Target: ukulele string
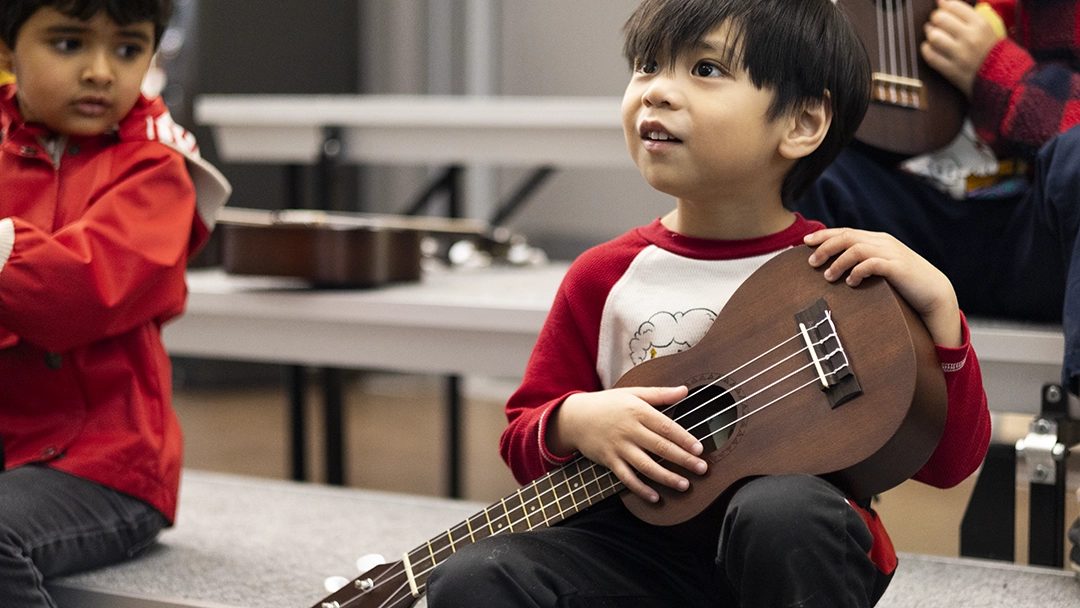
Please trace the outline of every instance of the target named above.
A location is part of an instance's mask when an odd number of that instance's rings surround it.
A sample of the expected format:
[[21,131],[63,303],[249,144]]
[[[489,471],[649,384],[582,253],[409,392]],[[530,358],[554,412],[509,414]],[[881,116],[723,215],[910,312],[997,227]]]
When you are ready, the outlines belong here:
[[[661,410],[664,414],[668,414],[687,401],[693,398],[703,390],[714,386],[721,380],[756,362],[794,340],[798,340],[799,344],[803,344],[801,333],[798,333],[780,343],[706,385],[697,388],[693,394],[689,394],[678,402]],[[769,371],[784,362],[806,351],[807,346],[790,354],[742,381],[707,400],[690,410],[677,417],[673,417],[674,421],[678,422],[695,413],[704,407],[740,388],[748,382]],[[825,316],[813,326],[809,327],[808,331],[816,329],[831,319],[831,311],[825,311]],[[812,345],[818,346],[836,335],[834,331]],[[730,406],[717,414],[721,414],[729,410]],[[828,354],[829,358],[836,352]]]
[[[733,426],[741,421],[790,396],[803,389],[816,384],[820,380],[815,376],[812,380],[798,387],[786,394],[782,395],[754,410],[747,413],[733,421],[707,435],[706,438],[710,438],[719,433]],[[835,370],[826,374],[828,376],[834,375],[838,372],[846,368],[848,364],[844,363]]]
[[[594,498],[601,499],[605,497],[601,482],[609,481],[609,490],[614,488],[622,482],[607,468],[583,458],[579,458],[576,463],[585,462],[589,465],[583,470],[579,467],[576,477],[580,480],[586,493],[584,497],[591,507]],[[395,577],[405,572],[403,564],[397,563],[394,568],[388,569],[374,578],[370,587],[343,604],[342,608],[350,604],[375,588],[392,581],[383,580],[389,577]],[[507,520],[507,527],[499,527],[498,529],[488,526],[490,533],[488,537],[512,531],[514,526],[525,522],[530,530],[535,528],[529,520],[529,516],[524,499],[521,508],[524,516],[514,521]],[[541,497],[555,491],[554,487],[537,493],[537,497],[528,499],[529,504],[538,501],[542,502],[539,507],[545,513],[547,508],[554,507],[558,508],[561,517],[566,518],[565,512],[559,505],[557,496],[553,502],[544,503]],[[446,550],[456,552],[451,545],[444,545],[436,549],[432,549],[428,540],[428,548],[431,559],[434,563],[437,556],[441,556]],[[417,571],[416,576],[421,576],[430,573],[445,558],[440,558],[433,564]],[[446,536],[452,539],[452,532],[461,530],[473,518],[469,519],[448,530]],[[507,510],[504,499],[498,503],[494,503],[485,509],[484,514],[500,505]],[[557,485],[565,485],[571,496],[574,490],[570,487],[570,479],[559,481]],[[591,482],[586,482],[583,476],[584,472],[592,472],[595,479]],[[402,583],[394,591],[395,596],[407,587],[408,582]],[[418,560],[429,561],[422,551],[422,546],[409,553],[421,550]],[[588,488],[590,483],[595,484],[599,491],[594,492]],[[541,478],[529,485],[535,486],[545,478]],[[378,606],[382,608],[394,597],[392,597]],[[546,527],[550,525],[548,517],[544,517]],[[423,588],[427,584],[421,583],[417,588]],[[533,512],[538,507],[534,505]],[[549,477],[553,474],[549,474],[544,477]],[[575,513],[581,509],[575,509]],[[470,537],[473,531],[469,531]]]
[[[814,367],[814,363],[810,363],[800,368],[744,397],[741,400],[729,405],[723,409],[716,412],[707,418],[686,429],[689,431],[695,429],[703,424],[707,425],[715,419],[720,416],[766,391],[802,372]],[[826,359],[842,351],[840,348],[828,353]],[[838,371],[843,369],[846,364],[840,366],[838,369],[825,375],[831,375]],[[728,425],[734,424],[743,419],[749,414],[737,419]],[[711,437],[718,431],[716,431],[703,437],[703,439]],[[785,398],[793,393],[789,393],[779,398]],[[819,379],[815,374],[814,379],[819,381]],[[726,425],[722,430],[728,428]]]
[[[790,373],[759,389],[755,392],[730,405],[717,413],[687,429],[688,430],[710,422],[719,416],[736,407],[765,391],[813,367],[813,362]],[[819,377],[815,373],[813,379],[808,382],[785,394],[780,396],[760,407],[747,413],[740,417],[702,437],[701,440],[708,439],[724,431],[752,415],[781,400],[789,397],[793,394],[804,388],[820,381]],[[848,366],[846,361],[834,370],[824,374],[828,376],[834,375]],[[838,353],[843,352],[842,348],[838,348],[828,354],[825,358],[829,358]],[[656,462],[665,462],[662,458]]]
[[[593,472],[594,482],[600,489],[600,481],[610,481],[609,490],[615,488],[617,484],[621,484],[621,482],[613,472],[602,465],[594,463],[584,458],[580,458],[578,462],[583,461],[588,463],[588,467],[583,471],[579,469],[577,477],[581,478],[581,474],[587,471]],[[524,516],[512,522],[507,517],[508,525],[505,527],[499,527],[498,529],[490,528],[491,532],[486,538],[509,532],[513,532],[513,528],[515,524],[525,523],[530,531],[538,526],[533,526],[529,520],[529,516],[523,503],[521,508]],[[602,488],[598,491],[592,494],[588,487],[589,483],[582,478],[583,486],[585,489],[586,494],[584,498],[591,506],[594,498],[601,499],[605,498],[604,491]],[[431,550],[431,560],[424,558],[424,562],[431,561],[435,562],[435,557],[443,554],[446,550],[450,549],[451,553],[455,552],[451,546],[445,545],[436,550]],[[555,507],[559,509],[561,518],[560,521],[566,517],[564,510],[560,507],[557,498],[554,502],[538,505],[541,510],[550,507]],[[433,571],[444,559],[440,559],[435,563],[417,571],[417,576],[421,576],[426,575]],[[528,499],[529,504],[540,499],[541,496],[553,491],[555,489],[550,489],[542,492],[535,498]],[[561,485],[566,485],[569,490],[569,479],[558,483]],[[551,525],[548,521],[549,518],[545,517],[544,527],[548,527]],[[417,586],[420,589],[426,588],[426,582]],[[406,584],[401,584],[396,592],[405,588]],[[455,529],[459,529],[464,524],[459,524]],[[582,509],[575,509],[574,513],[578,512]],[[489,509],[494,508],[495,504],[487,508]],[[380,608],[386,604],[380,604]]]
[[[591,504],[594,497],[602,497],[603,491],[592,494],[588,488],[589,484],[585,482],[582,473],[587,472],[593,472],[594,483],[598,484],[603,480],[608,481],[604,478],[614,477],[614,473],[605,467],[584,459],[588,464],[587,468],[583,471],[579,469],[577,477],[582,480],[586,493],[585,499]],[[689,411],[674,420],[678,421],[708,405],[717,399],[768,371],[774,368],[781,363],[807,350],[807,347],[790,354],[750,377],[744,380],[743,382],[728,389],[719,395],[713,397]],[[811,363],[795,371],[735,403],[731,405],[710,417],[687,429],[691,430],[702,424],[706,424],[718,416],[743,403],[763,391],[768,389],[798,373],[807,369],[813,365]],[[783,396],[779,397],[772,402],[758,408],[733,421],[724,427],[709,434],[701,439],[707,439],[754,414],[762,410],[772,404],[815,382],[815,379]],[[725,377],[740,370],[775,351],[792,341],[799,338],[802,334],[797,334],[783,341],[743,364],[722,377]],[[491,529],[490,537],[504,532],[508,529],[512,531],[515,524],[520,524],[524,522],[529,525],[529,529],[533,529],[523,500],[522,509],[524,517],[512,522],[508,521],[508,528]],[[539,507],[544,513],[547,507],[558,506],[557,496],[554,503],[544,503],[544,496],[555,491],[555,488],[550,488],[538,493],[536,499],[529,499],[529,503],[539,500],[541,503]],[[388,569],[373,580],[373,587],[384,584],[383,579],[392,575],[396,576],[398,573],[393,573]],[[429,548],[433,562],[437,554],[442,554],[445,550],[449,549],[453,550],[452,546],[442,546],[437,551],[431,550],[429,541]],[[468,520],[448,530],[446,535],[452,540],[452,535],[454,531],[461,531],[462,527],[468,525]],[[830,312],[826,311],[826,316],[809,329],[815,329],[830,319]],[[830,334],[814,344],[816,347],[836,334]],[[426,574],[435,568],[437,563],[428,568],[420,572],[421,575]],[[666,411],[669,411],[681,403],[685,402],[689,397],[682,400],[676,404],[668,407]],[[829,358],[838,352],[842,352],[842,349],[836,349],[824,358]],[[407,583],[402,583],[394,593],[397,593],[404,589]],[[715,385],[719,380],[719,378],[711,383],[700,388],[704,388]],[[611,483],[613,488],[615,483],[622,483],[616,478]],[[569,487],[569,480],[560,482],[560,485],[565,484]],[[485,509],[485,512],[490,509],[496,506],[494,504]],[[560,515],[563,515],[561,507],[559,507]],[[664,459],[658,459],[657,462],[664,462]],[[843,365],[835,371],[843,369]],[[602,470],[598,475],[597,469]],[[545,524],[547,524],[547,517],[545,517]],[[535,513],[536,506],[532,507]],[[379,606],[385,606],[385,602]],[[501,502],[505,502],[504,498]],[[345,605],[352,602],[347,602]]]
[[[876,0],[879,68],[881,72],[913,81],[919,81],[917,30],[912,0]],[[890,80],[885,86],[890,101],[919,107],[919,88],[901,84]],[[903,9],[898,4],[904,4]]]
[[880,72],[888,72],[885,63],[886,55],[884,29],[884,10],[882,2],[887,0],[875,0],[877,26],[878,56],[879,68]]
[[910,59],[912,70],[911,77],[919,80],[918,49],[914,11],[911,0],[906,0],[906,18],[908,26],[908,35]]
[[[895,75],[896,73],[896,45],[895,36],[896,32],[893,7],[895,0],[884,0],[884,9],[886,18],[888,49],[887,59],[885,73]],[[897,95],[895,82],[890,82],[889,87],[890,99],[895,100]]]

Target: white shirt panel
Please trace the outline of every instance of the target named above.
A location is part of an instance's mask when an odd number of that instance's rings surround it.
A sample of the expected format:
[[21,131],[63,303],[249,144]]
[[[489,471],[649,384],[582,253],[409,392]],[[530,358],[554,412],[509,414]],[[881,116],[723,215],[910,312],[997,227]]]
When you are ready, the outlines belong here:
[[620,377],[637,364],[655,357],[676,353],[690,348],[704,336],[720,311],[737,288],[766,261],[779,252],[754,257],[730,260],[699,260],[680,256],[650,244],[641,251],[613,287],[605,303],[600,328],[597,369],[603,388],[611,388]]

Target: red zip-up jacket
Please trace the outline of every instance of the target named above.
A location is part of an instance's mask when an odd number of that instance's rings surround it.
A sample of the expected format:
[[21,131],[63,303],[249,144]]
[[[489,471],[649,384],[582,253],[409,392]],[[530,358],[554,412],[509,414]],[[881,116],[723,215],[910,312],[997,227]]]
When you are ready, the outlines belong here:
[[23,123],[14,100],[15,85],[0,86],[0,437],[6,469],[37,462],[108,486],[146,501],[172,521],[175,513],[182,449],[181,430],[171,406],[171,368],[160,335],[161,324],[183,312],[186,298],[185,269],[188,258],[207,241],[216,209],[226,201],[230,189],[220,174],[199,158],[193,138],[173,123],[161,98],[141,98],[115,131],[92,137],[67,137],[49,133],[40,125]]

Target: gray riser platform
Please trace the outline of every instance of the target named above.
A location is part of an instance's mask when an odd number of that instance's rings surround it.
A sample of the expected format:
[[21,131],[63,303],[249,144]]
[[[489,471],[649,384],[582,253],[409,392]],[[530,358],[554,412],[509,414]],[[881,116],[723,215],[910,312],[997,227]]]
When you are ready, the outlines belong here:
[[[163,533],[160,543],[135,561],[59,580],[51,586],[63,608],[307,608],[325,596],[323,581],[330,575],[356,577],[355,560],[366,553],[380,553],[392,560],[483,508],[485,504],[186,471],[183,479],[178,526]],[[901,567],[880,605],[884,608],[960,607],[1073,608],[1080,605],[1080,582],[1069,572],[991,562],[901,554]]]

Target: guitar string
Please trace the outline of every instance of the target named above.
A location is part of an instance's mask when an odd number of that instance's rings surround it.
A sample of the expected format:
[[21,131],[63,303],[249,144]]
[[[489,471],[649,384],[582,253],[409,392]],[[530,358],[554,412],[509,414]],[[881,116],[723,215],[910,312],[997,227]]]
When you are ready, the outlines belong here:
[[[614,473],[605,467],[586,460],[589,464],[585,471],[579,470],[577,477],[583,479],[580,474],[592,470],[594,478],[594,482],[585,482],[586,499],[592,505],[592,499],[596,497],[602,497],[603,491],[595,493],[590,493],[589,487],[589,483],[600,484],[601,481],[611,481],[610,489],[614,488],[617,484],[621,483],[617,478],[613,480],[606,479],[614,476]],[[709,438],[735,425],[751,416],[760,412],[768,407],[789,397],[799,391],[815,384],[819,379],[815,376],[811,380],[759,407],[745,414],[741,417],[714,431],[702,439]],[[501,534],[507,531],[512,531],[515,524],[526,523],[529,530],[535,529],[530,520],[530,517],[523,500],[521,508],[523,517],[511,522],[508,518],[506,528],[500,527],[498,530],[492,529],[490,536]],[[798,373],[809,369],[813,364],[809,364],[799,369],[770,384],[765,390],[782,382],[789,379]],[[438,550],[431,553],[431,561],[436,562],[436,554],[440,555],[452,547],[443,544]],[[433,570],[443,560],[439,560],[429,567],[425,565],[425,569],[419,571],[417,575],[422,576],[427,574]],[[529,504],[539,500],[543,503],[542,496],[555,490],[553,488],[542,493],[538,493],[537,497],[528,499]],[[558,482],[561,485],[567,485],[567,489],[572,494],[574,490],[569,486],[569,479]],[[557,501],[540,505],[542,512],[546,507],[557,505]],[[844,364],[832,372],[830,372],[826,375],[833,375],[846,367],[848,364]],[[759,394],[760,390],[744,398],[738,405]],[[375,584],[381,584],[381,579],[390,573],[388,571],[376,579]],[[407,584],[403,582],[395,592],[396,593],[404,589]],[[545,525],[551,525],[548,521],[549,518],[545,517]],[[601,473],[598,475],[595,469],[600,469]],[[453,528],[447,532],[452,535]],[[429,544],[428,551],[433,551]],[[494,508],[493,504],[486,509]],[[563,515],[561,507],[559,515]],[[455,528],[460,529],[460,524]],[[663,462],[662,458],[657,462]],[[533,506],[534,513],[536,506]],[[513,507],[516,510],[520,507]],[[427,562],[426,558],[422,561]]]
[[[781,359],[769,367],[746,379],[741,383],[732,387],[724,392],[706,401],[675,419],[676,421],[684,418],[688,415],[699,410],[719,398],[730,393],[730,391],[740,387],[747,382],[774,368],[781,363],[806,351],[810,347],[806,347],[796,351]],[[805,371],[814,365],[811,363],[790,373],[786,376],[761,389],[745,397],[740,401],[732,404],[708,418],[689,428],[687,430],[693,429],[702,424],[706,424],[712,420],[733,408],[745,402],[753,397],[800,372]],[[815,383],[818,379],[816,378],[790,392],[777,398],[770,402],[750,412],[705,436],[701,439],[706,439],[710,438],[754,414],[779,401],[786,398],[800,390]],[[751,364],[795,339],[799,338],[802,334],[796,334],[741,365],[737,368],[715,380],[713,382],[698,389],[705,388],[715,385],[719,380],[732,374]],[[578,470],[577,477],[583,480],[581,474],[597,468],[603,469],[602,475],[597,475],[595,470],[591,471],[595,480],[591,483],[599,483],[602,477],[609,477],[613,475],[612,471],[585,459],[589,464],[585,471]],[[528,499],[529,504],[539,499],[541,502],[540,507],[542,511],[547,507],[558,503],[551,503],[543,504],[543,496],[556,490],[552,488],[537,493],[537,497]],[[524,521],[533,529],[528,513],[523,503],[521,507],[524,517],[513,522],[508,521],[508,527],[512,530],[514,524],[519,524]],[[825,316],[809,329],[815,329],[831,319],[831,311],[825,311]],[[591,504],[592,498],[602,495],[603,491],[597,494],[589,494],[588,486],[590,482],[585,482],[586,498]],[[373,582],[373,585],[377,586],[385,576],[391,575],[389,571],[379,575]],[[460,531],[462,526],[467,524],[462,523],[447,531],[447,535],[452,540],[452,534],[455,530]],[[834,336],[835,332],[829,334],[817,342],[813,343],[815,346],[823,343]],[[691,397],[688,397],[673,405],[668,407],[666,411],[670,411]],[[839,348],[826,355],[825,358],[829,358],[838,352],[843,352],[843,348]],[[846,367],[846,362],[845,364],[826,375],[833,375]],[[492,536],[506,531],[506,528],[501,528],[497,531],[492,529]],[[443,553],[448,547],[445,545],[439,548],[438,553]],[[421,572],[420,575],[425,574],[433,570],[435,566]],[[569,490],[568,480],[560,481],[559,485],[567,484]],[[613,488],[615,483],[622,483],[616,479],[609,488]],[[483,510],[486,512],[495,506],[494,504]],[[534,487],[542,478],[533,483],[529,485]],[[395,593],[404,588],[404,583]],[[664,462],[664,459],[658,459],[658,462]],[[563,510],[560,508],[560,516]],[[435,556],[432,554],[433,561]],[[545,520],[549,519],[545,516]]]

